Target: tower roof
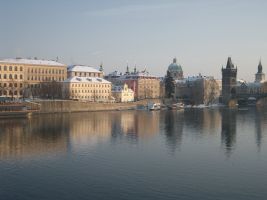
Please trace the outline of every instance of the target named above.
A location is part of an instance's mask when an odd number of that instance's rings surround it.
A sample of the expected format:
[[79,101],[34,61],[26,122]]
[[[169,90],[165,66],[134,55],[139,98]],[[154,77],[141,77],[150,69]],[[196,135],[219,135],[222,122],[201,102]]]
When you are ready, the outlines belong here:
[[228,57],[226,68],[234,68],[234,66],[232,62],[231,57]]
[[260,59],[258,66],[258,73],[262,73],[262,64]]

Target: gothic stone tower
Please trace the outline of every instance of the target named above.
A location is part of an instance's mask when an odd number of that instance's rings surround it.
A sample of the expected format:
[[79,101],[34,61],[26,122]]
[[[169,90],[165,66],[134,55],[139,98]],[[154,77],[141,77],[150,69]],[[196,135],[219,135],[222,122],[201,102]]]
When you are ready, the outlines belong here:
[[235,68],[232,62],[231,57],[228,57],[226,68],[222,68],[222,103],[228,105],[229,101],[230,100],[235,98],[236,92],[236,82],[237,72],[237,68]]

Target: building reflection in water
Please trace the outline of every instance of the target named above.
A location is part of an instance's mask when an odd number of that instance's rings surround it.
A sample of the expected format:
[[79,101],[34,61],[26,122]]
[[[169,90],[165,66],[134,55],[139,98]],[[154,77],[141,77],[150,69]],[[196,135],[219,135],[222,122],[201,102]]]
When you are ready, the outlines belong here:
[[267,114],[266,112],[262,112],[262,108],[260,106],[258,109],[258,106],[255,110],[255,136],[256,144],[258,148],[258,151],[260,151],[262,142],[264,135],[265,132],[266,134],[266,131],[263,131],[267,129]]
[[165,129],[166,142],[167,146],[171,153],[174,153],[178,147],[178,149],[179,149],[182,143],[183,130],[184,122],[184,113],[182,112],[170,111],[166,111],[164,117],[165,125],[164,129]]
[[43,115],[42,117],[36,116],[29,119],[25,118],[13,119],[4,119],[0,120],[0,158],[18,157],[33,156],[37,156],[41,154],[48,153],[54,154],[57,152],[65,152],[67,147],[67,142],[64,136],[65,132],[65,127],[61,117],[57,115],[52,117],[47,115]]
[[109,138],[111,134],[112,115],[109,113],[96,112],[92,112],[90,113],[74,113],[66,115],[65,116],[68,126],[68,132],[69,136],[70,148],[75,149],[92,147],[101,142],[107,141]]
[[222,143],[224,146],[225,152],[227,156],[230,156],[232,152],[235,147],[236,139],[236,117],[237,111],[232,109],[225,109],[221,110],[222,121],[221,124],[221,139]]
[[160,112],[135,111],[124,111],[122,112],[118,112],[113,116],[112,131],[112,140],[115,141],[119,139],[123,139],[125,138],[130,142],[134,143],[138,142],[139,138],[143,139],[152,137],[153,136],[157,133],[159,132],[159,124]]
[[138,141],[138,138],[147,138],[152,136],[159,132],[159,112],[146,112],[125,111],[121,112],[100,112],[84,113],[58,114],[36,115],[29,119],[24,118],[16,119],[8,119],[0,121],[0,158],[6,158],[14,156],[28,156],[38,155],[46,153],[53,155],[59,153],[59,152],[64,153],[68,151],[83,148],[90,148],[101,142],[105,142],[118,137],[125,138],[130,142],[134,142]]
[[221,116],[218,110],[206,109],[189,109],[184,112],[185,122],[186,127],[190,128],[193,131],[189,131],[194,134],[193,137],[201,137],[205,134],[209,134],[211,135],[216,134],[221,124]]

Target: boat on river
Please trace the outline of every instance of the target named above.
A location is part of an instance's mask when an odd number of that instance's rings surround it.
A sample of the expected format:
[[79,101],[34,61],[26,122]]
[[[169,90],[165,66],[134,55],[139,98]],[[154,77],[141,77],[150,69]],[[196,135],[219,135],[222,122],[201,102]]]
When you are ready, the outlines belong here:
[[149,110],[152,110],[150,111],[155,110],[160,110],[161,106],[160,103],[156,103],[152,104],[149,108]]

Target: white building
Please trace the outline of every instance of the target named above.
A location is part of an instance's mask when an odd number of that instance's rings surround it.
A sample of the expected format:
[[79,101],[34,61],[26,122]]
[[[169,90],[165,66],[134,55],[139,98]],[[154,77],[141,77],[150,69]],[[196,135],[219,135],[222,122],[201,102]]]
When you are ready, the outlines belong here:
[[117,86],[116,85],[112,87],[112,95],[116,100],[118,102],[130,102],[134,101],[134,92],[133,90],[129,88],[127,84],[123,84],[125,85]]

